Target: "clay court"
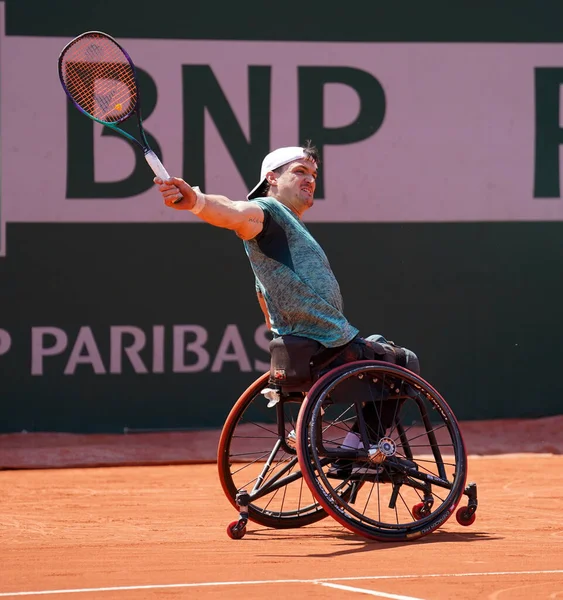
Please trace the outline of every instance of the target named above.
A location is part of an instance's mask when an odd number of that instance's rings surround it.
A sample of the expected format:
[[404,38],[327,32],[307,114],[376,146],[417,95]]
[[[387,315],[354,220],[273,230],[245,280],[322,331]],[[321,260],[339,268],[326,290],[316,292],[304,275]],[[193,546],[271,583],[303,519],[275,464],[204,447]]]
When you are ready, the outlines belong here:
[[[475,524],[463,528],[452,518],[437,531],[419,540],[400,544],[367,541],[354,535],[330,518],[298,530],[272,530],[251,523],[243,540],[230,540],[225,527],[238,516],[223,494],[212,457],[216,434],[195,433],[127,436],[0,436],[2,492],[0,526],[0,597],[97,598],[107,599],[194,598],[352,598],[366,596],[401,599],[563,599],[563,523],[561,511],[563,493],[562,416],[529,421],[474,422],[461,424],[469,452],[469,480],[479,483],[479,506]],[[190,455],[202,463],[186,461]]]

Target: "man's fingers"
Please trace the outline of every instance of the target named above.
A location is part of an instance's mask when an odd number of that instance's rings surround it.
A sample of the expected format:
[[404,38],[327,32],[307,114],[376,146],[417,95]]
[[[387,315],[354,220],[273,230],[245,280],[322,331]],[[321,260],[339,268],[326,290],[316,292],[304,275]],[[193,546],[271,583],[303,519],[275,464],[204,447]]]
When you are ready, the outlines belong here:
[[158,186],[164,202],[168,206],[175,206],[181,203],[185,195],[190,193],[191,189],[190,187],[183,179],[172,177],[165,180],[159,177],[154,177],[153,181]]
[[174,189],[179,190],[180,186],[187,184],[181,179],[176,178],[172,177],[168,179],[164,180],[161,178],[156,176],[153,178],[153,182],[160,187],[160,191],[164,191],[168,189]]
[[179,193],[166,198],[165,199],[164,201],[167,206],[172,207],[173,207],[179,204],[183,199],[182,195]]
[[178,195],[181,193],[178,187],[177,187],[173,185],[168,185],[164,184],[159,187],[160,191],[163,196],[174,195]]

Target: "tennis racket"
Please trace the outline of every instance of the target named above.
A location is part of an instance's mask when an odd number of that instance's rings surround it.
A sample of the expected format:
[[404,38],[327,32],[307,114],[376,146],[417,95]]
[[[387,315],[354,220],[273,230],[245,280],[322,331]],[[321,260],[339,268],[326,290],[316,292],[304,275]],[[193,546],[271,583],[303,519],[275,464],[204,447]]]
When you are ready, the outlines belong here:
[[[126,51],[110,35],[97,31],[88,31],[70,41],[61,51],[58,61],[59,77],[64,90],[76,108],[93,120],[118,132],[142,148],[146,160],[156,176],[164,180],[170,177],[167,171],[158,157],[149,145],[143,128],[139,92],[134,64]],[[140,140],[118,126],[135,114],[137,118],[137,122]],[[173,202],[180,202],[181,197]]]

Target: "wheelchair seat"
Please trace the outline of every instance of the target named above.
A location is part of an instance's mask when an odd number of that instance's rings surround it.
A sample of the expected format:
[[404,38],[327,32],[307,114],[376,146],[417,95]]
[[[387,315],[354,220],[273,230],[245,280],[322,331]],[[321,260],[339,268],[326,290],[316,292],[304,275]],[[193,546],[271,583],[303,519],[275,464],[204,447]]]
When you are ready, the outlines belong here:
[[334,348],[326,348],[318,342],[308,338],[292,335],[277,336],[270,342],[269,347],[271,357],[270,364],[270,375],[269,382],[271,386],[279,389],[283,393],[307,392],[319,377],[323,369],[331,362],[345,349],[347,345]]

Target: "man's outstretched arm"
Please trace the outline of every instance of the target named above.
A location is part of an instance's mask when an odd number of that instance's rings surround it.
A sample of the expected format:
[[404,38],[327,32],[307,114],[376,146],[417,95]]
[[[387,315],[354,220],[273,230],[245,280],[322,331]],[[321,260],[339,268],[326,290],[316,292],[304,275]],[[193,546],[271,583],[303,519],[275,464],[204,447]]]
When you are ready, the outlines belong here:
[[252,239],[262,231],[264,216],[263,210],[255,202],[241,201],[234,201],[220,195],[204,194],[196,188],[191,187],[187,182],[180,178],[173,177],[165,181],[155,176],[154,181],[158,187],[166,206],[178,210],[189,210],[208,223],[215,226],[235,231],[240,238],[247,240]]

